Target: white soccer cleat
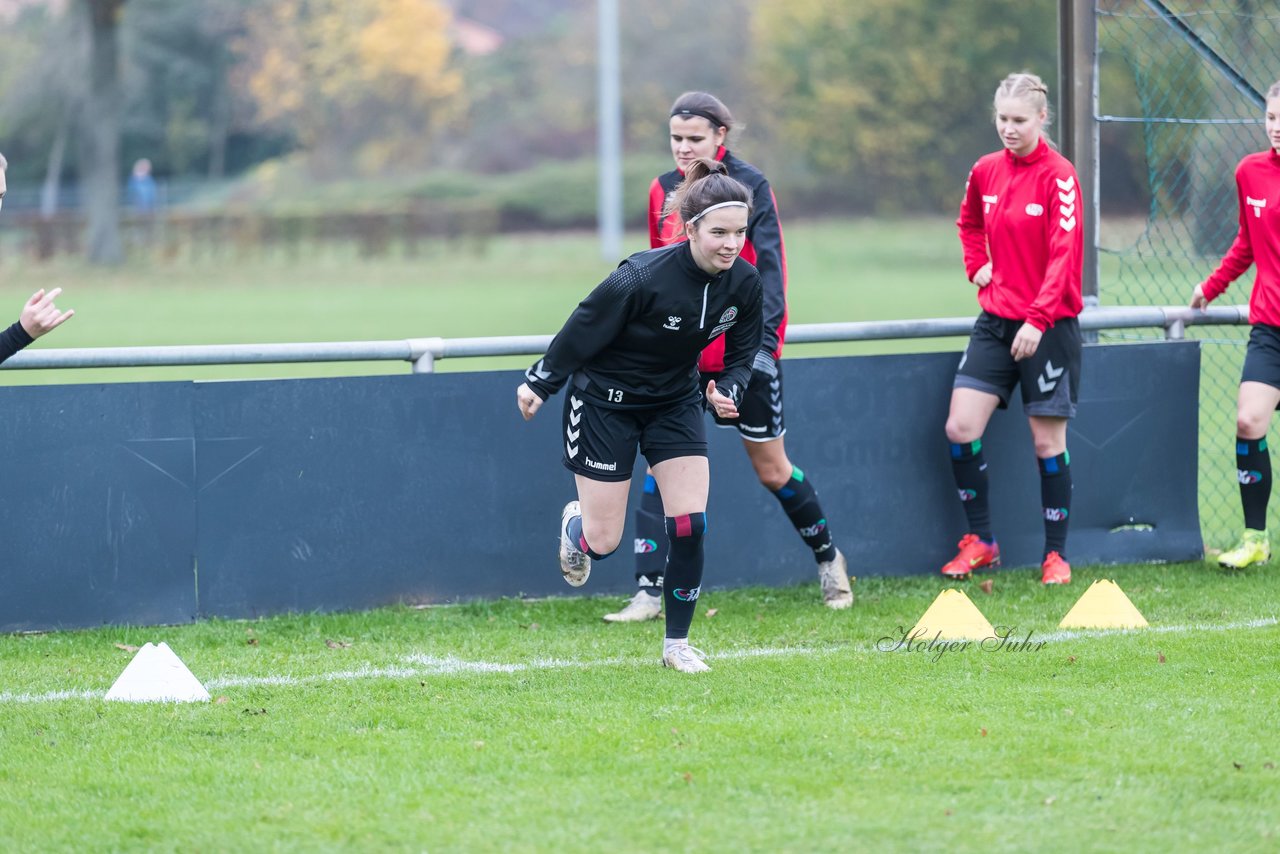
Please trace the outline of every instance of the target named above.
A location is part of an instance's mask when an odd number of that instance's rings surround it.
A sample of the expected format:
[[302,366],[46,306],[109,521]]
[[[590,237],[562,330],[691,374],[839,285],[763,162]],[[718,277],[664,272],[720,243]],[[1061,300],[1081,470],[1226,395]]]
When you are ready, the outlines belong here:
[[832,560],[818,564],[818,569],[823,601],[828,608],[839,610],[849,608],[854,600],[847,572],[847,563],[843,554],[837,548],[835,556]]
[[683,673],[697,673],[709,671],[711,668],[704,662],[705,656],[703,652],[684,643],[680,643],[665,651],[662,659],[664,667],[669,667]]
[[661,614],[662,604],[662,595],[654,595],[641,588],[622,609],[617,612],[604,615],[603,620],[607,622],[641,622],[655,619]]
[[563,577],[570,586],[579,587],[585,584],[589,576],[591,567],[591,559],[577,544],[571,541],[568,532],[568,524],[571,518],[581,515],[579,500],[574,500],[567,503],[562,512],[560,535],[559,562]]

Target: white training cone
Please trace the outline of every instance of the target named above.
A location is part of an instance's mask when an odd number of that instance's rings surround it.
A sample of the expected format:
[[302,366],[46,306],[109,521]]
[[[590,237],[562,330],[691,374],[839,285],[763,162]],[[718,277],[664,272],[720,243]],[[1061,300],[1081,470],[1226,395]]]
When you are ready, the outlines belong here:
[[132,702],[177,702],[210,701],[209,693],[165,642],[155,645],[147,642],[137,653],[106,694],[105,699]]

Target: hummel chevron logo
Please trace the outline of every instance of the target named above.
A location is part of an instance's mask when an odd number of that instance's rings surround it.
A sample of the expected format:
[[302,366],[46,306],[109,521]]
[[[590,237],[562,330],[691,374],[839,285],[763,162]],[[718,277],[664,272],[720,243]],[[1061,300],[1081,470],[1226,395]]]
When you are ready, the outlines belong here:
[[580,423],[582,416],[582,412],[571,412],[569,415],[569,419],[571,426],[576,426]]
[[541,358],[532,370],[534,377],[539,380],[548,380],[551,376],[551,372],[544,369],[544,360]]
[[1056,182],[1060,189],[1065,192],[1069,192],[1074,188],[1075,184],[1074,177],[1069,175],[1066,179],[1055,179]]
[[566,443],[566,452],[569,458],[571,459],[575,458],[579,451],[579,447]]
[[576,411],[582,407],[582,401],[571,395],[570,398],[571,407],[573,411]]
[[1246,203],[1253,207],[1256,219],[1261,217],[1262,210],[1266,205],[1266,199],[1256,199],[1246,196]]
[[1043,374],[1038,379],[1038,384],[1039,388],[1042,393],[1047,393],[1051,391],[1056,387],[1058,380],[1064,372],[1066,368],[1059,368],[1055,370],[1051,361],[1047,361]]
[[1077,223],[1076,217],[1072,216],[1071,217],[1060,219],[1060,225],[1063,230],[1069,232],[1073,230]]
[[581,431],[579,430],[566,429],[566,434],[570,442],[576,442],[578,439]]
[[1073,190],[1069,192],[1060,192],[1058,196],[1060,201],[1064,205],[1074,205],[1077,197],[1077,193]]

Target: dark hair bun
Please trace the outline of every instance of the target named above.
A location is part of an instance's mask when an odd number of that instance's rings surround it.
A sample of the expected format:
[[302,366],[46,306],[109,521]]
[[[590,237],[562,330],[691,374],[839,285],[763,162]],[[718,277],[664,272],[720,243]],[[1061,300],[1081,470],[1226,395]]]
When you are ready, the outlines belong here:
[[695,160],[685,169],[685,180],[691,183],[702,179],[712,174],[727,174],[727,168],[722,161],[704,157]]

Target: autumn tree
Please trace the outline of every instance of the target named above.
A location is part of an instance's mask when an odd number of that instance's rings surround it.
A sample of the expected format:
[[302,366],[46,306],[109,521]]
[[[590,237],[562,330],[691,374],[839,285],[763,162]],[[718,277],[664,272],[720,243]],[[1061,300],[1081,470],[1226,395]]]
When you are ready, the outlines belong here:
[[998,145],[991,122],[993,91],[1007,73],[1028,68],[1054,85],[1057,61],[1056,5],[1049,3],[1009,3],[998,0],[860,0],[856,3],[832,3],[827,0],[791,0],[759,5],[753,23],[754,67],[774,149],[803,157],[809,168],[813,186],[850,208],[888,211],[922,209],[951,210],[958,202],[960,185],[974,159]]
[[41,211],[47,218],[57,212],[59,201],[59,183],[66,161],[77,131],[75,119],[84,112],[83,103],[88,90],[87,57],[87,15],[56,13],[48,8],[28,7],[4,22],[9,37],[0,58],[0,139],[10,159],[10,182],[31,182],[43,172]]
[[436,0],[281,0],[252,11],[240,48],[247,61],[242,72],[262,122],[289,129],[322,167],[345,168],[353,157],[357,166],[374,171],[404,160],[421,163],[425,141],[440,120],[457,106],[463,79],[453,66],[448,10]]
[[203,174],[215,179],[223,177],[228,169],[228,144],[233,133],[243,134],[250,129],[253,107],[247,95],[229,83],[228,71],[238,60],[231,45],[244,35],[245,18],[254,0],[131,0],[122,35],[125,61],[124,164],[142,155],[156,162],[157,169],[167,176]]

